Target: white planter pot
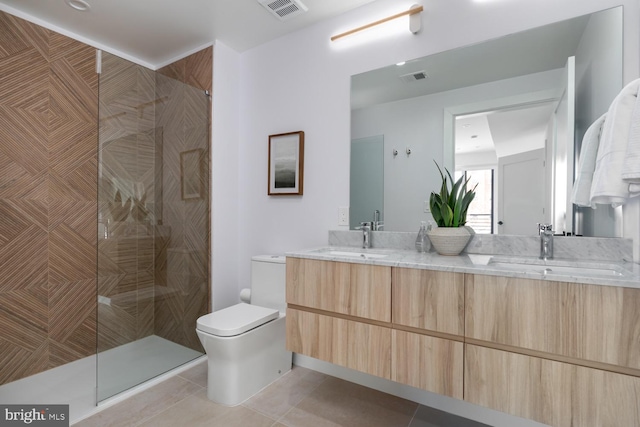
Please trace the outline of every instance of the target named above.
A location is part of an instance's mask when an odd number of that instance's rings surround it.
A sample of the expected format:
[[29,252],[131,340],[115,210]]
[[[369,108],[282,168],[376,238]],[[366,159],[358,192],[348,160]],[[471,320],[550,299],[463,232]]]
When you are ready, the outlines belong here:
[[437,227],[428,231],[427,234],[435,250],[441,255],[459,255],[468,243],[472,235],[467,227]]

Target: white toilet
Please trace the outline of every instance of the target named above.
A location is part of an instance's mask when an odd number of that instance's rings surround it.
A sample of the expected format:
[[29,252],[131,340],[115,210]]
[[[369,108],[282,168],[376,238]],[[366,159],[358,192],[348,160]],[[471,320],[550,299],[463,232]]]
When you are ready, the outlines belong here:
[[284,256],[263,255],[252,257],[251,284],[251,304],[241,303],[200,317],[197,321],[197,334],[207,354],[208,360],[208,397],[214,402],[230,406],[238,405],[290,370],[292,362],[292,354],[286,350],[285,308],[285,276],[286,268]]

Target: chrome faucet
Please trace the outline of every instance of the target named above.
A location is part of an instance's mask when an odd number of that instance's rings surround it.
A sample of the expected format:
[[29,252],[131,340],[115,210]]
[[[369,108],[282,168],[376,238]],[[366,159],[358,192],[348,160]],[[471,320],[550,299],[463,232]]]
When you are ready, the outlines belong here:
[[362,248],[370,248],[371,246],[371,222],[362,222],[360,227],[357,227],[357,229],[362,230],[363,233]]
[[384,226],[384,222],[380,220],[380,211],[376,209],[377,210],[374,210],[373,220],[371,224],[371,230],[374,231],[382,231],[382,230]]
[[551,224],[542,224],[538,223],[538,230],[540,238],[540,254],[539,258],[544,260],[553,259],[553,233]]

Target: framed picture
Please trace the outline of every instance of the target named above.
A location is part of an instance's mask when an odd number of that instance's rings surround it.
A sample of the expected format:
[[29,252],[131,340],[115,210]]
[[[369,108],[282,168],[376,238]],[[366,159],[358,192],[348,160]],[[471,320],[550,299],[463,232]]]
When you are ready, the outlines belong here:
[[181,196],[182,200],[188,200],[201,199],[203,196],[203,173],[204,169],[203,149],[192,149],[194,150],[185,151],[180,153],[181,187]]
[[269,136],[268,190],[268,195],[303,195],[303,189],[304,140],[304,131],[293,132],[273,135]]

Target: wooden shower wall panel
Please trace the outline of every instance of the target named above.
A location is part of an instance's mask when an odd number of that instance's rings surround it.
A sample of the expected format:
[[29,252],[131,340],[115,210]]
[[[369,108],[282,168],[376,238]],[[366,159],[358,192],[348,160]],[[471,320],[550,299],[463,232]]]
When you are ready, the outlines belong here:
[[95,71],[95,49],[69,38],[0,11],[0,153],[0,303],[0,385],[95,353],[96,307],[96,245],[97,115],[98,77]]
[[158,70],[158,73],[187,84],[198,89],[212,91],[213,47],[208,47],[189,56],[166,66]]
[[[161,250],[156,252],[155,334],[202,352],[202,348],[195,332],[196,319],[209,311],[210,304],[209,289],[209,243],[210,239],[209,178],[210,114],[209,101],[203,93],[204,89],[211,91],[213,51],[210,47],[160,69],[156,79],[157,96],[167,100],[158,106],[156,117],[157,128],[162,134],[163,163],[162,168],[162,212],[163,224],[171,228],[171,237],[164,242]],[[200,149],[203,165],[200,183],[203,190],[200,198],[184,200],[181,194],[181,153]],[[180,85],[177,81],[185,83],[189,86]]]

